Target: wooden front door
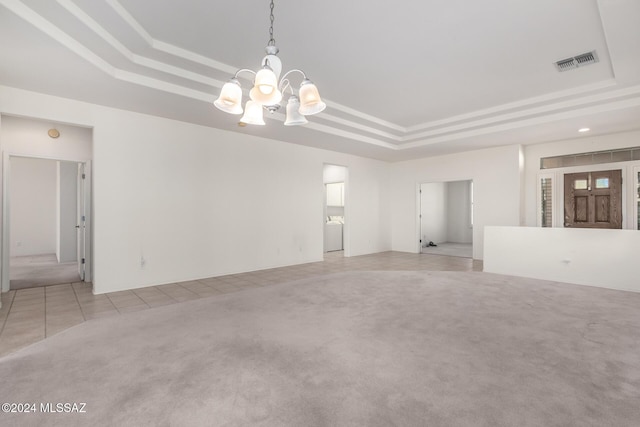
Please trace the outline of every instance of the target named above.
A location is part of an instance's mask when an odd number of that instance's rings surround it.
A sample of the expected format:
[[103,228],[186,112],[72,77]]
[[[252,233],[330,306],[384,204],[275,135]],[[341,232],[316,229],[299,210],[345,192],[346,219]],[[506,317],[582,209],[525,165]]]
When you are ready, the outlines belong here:
[[622,170],[611,170],[568,174],[564,174],[564,219],[564,227],[589,228],[599,228],[622,229],[622,200],[621,196]]

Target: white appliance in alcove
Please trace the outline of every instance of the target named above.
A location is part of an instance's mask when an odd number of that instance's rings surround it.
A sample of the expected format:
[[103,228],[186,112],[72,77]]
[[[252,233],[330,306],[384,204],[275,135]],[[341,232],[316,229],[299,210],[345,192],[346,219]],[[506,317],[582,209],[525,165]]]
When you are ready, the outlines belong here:
[[325,200],[324,213],[324,252],[343,251],[345,238],[344,234],[345,226],[345,195],[346,191],[345,184],[346,180],[347,168],[342,166],[332,165],[324,165]]

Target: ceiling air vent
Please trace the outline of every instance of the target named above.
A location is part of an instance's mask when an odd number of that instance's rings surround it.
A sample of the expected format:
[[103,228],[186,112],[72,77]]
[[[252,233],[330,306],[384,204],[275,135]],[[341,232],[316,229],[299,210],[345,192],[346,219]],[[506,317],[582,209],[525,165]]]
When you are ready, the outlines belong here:
[[599,62],[596,51],[592,51],[577,56],[565,59],[555,62],[556,69],[561,72],[573,69],[595,63]]

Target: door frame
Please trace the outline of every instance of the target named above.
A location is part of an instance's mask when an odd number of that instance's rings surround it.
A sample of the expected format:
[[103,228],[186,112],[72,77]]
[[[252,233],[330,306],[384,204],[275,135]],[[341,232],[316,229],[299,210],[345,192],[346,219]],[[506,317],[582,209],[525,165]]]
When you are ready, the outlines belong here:
[[85,170],[86,168],[84,163],[76,163],[77,170],[76,173],[76,229],[76,259],[78,267],[78,271],[82,281],[84,282],[87,276],[86,251],[86,240],[85,238],[87,231],[86,227],[87,217],[85,198],[86,174]]
[[[633,171],[640,167],[640,161],[628,161],[626,162],[617,162],[589,165],[574,166],[539,170],[536,176],[536,187],[539,187],[541,178],[546,178],[551,177],[553,180],[553,209],[552,213],[553,217],[553,227],[558,227],[563,228],[564,222],[564,174],[612,170],[622,169],[622,189],[621,193],[622,203],[622,229],[636,229],[635,221],[637,217],[632,217],[635,210],[628,200],[635,200],[633,197],[633,185],[629,184],[634,182]],[[536,211],[537,217],[541,209],[540,193],[538,188],[536,191]],[[539,217],[536,221],[536,225],[540,226]]]
[[323,162],[322,167],[322,198],[323,202],[322,231],[322,255],[324,258],[325,252],[325,241],[324,241],[326,217],[327,217],[327,207],[326,184],[333,182],[324,182],[324,172],[325,166],[335,166],[345,168],[345,174],[344,181],[334,181],[337,182],[344,182],[344,213],[343,236],[343,257],[350,257],[351,249],[350,241],[349,212],[350,205],[349,201],[350,197],[349,192],[349,167],[345,165],[334,163]]
[[[623,208],[622,203],[623,181],[623,169],[614,169],[612,170],[567,173],[563,174],[564,187],[563,191],[565,204],[564,208],[563,223],[563,228],[593,228],[622,229]],[[605,221],[598,222],[597,217],[598,212],[596,207],[598,196],[606,195],[609,199],[607,216],[610,220],[605,223],[609,226],[604,226]],[[576,219],[577,208],[576,204],[579,197],[586,199],[585,212],[587,218],[583,222]],[[606,178],[609,183],[607,187],[599,189],[597,185],[598,178]],[[584,189],[575,189],[575,182],[584,179],[587,185]]]
[[637,222],[637,219],[640,215],[640,209],[638,205],[638,196],[639,192],[638,187],[640,183],[638,179],[638,175],[640,172],[640,165],[631,168],[631,179],[633,191],[631,198],[633,206],[633,216],[631,220],[633,224],[633,229],[640,230],[640,226]]
[[71,162],[84,165],[85,173],[86,177],[84,187],[84,207],[86,218],[86,226],[84,236],[85,258],[85,275],[84,282],[92,282],[92,253],[92,213],[91,209],[92,203],[91,190],[92,186],[91,173],[91,160],[80,160],[72,158],[67,158],[58,156],[54,157],[15,153],[3,151],[2,214],[2,240],[0,244],[0,288],[2,292],[7,292],[10,288],[10,205],[11,198],[10,189],[10,161],[12,157],[27,158],[47,160]]
[[[416,244],[417,249],[415,253],[422,254],[422,217],[421,219],[422,211],[422,206],[421,187],[425,184],[444,183],[448,183],[466,181],[471,182],[473,186],[473,215],[475,216],[477,209],[477,193],[478,187],[476,181],[471,177],[463,177],[459,178],[455,178],[444,180],[432,181],[434,180],[420,181],[416,182],[415,194],[416,196],[416,219],[415,228],[417,237]],[[475,259],[476,237],[475,230],[477,221],[472,218],[472,223],[468,225],[472,230],[472,259]]]

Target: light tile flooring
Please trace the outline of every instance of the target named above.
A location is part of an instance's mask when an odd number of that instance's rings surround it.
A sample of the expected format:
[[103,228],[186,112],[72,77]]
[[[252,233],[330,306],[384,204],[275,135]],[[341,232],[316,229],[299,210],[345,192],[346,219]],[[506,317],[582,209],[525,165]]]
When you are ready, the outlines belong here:
[[438,243],[437,246],[431,246],[423,247],[420,251],[424,254],[440,255],[449,256],[456,256],[461,257],[472,258],[473,246],[471,243],[466,244],[462,243],[442,242],[444,243]]
[[299,265],[203,279],[98,295],[93,295],[90,283],[72,283],[11,291],[2,294],[2,307],[0,311],[0,357],[28,345],[46,338],[73,326],[88,320],[197,299],[300,279],[338,272],[364,270],[403,270],[482,271],[482,262],[464,258],[433,255],[392,252],[345,258],[341,252],[325,253],[325,261]]

